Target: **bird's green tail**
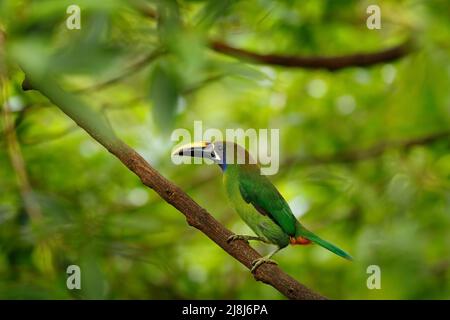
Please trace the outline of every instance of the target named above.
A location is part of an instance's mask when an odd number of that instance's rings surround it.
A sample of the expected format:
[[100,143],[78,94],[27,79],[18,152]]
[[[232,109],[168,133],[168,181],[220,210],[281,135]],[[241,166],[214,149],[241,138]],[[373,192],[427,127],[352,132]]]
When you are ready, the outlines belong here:
[[332,252],[341,257],[349,260],[353,260],[353,258],[347,253],[341,249],[321,238],[310,231],[308,230],[299,223],[298,224],[296,228],[296,237],[300,236],[306,238],[311,241],[318,244]]

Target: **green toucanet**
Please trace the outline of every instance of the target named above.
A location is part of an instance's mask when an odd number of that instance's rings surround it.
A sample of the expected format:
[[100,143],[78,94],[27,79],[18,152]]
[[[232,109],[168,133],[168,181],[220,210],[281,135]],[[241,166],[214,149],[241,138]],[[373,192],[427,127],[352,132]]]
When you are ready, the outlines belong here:
[[252,272],[263,263],[277,263],[270,259],[274,254],[289,244],[296,244],[305,245],[313,242],[348,260],[352,260],[350,255],[332,244],[322,239],[304,227],[295,217],[286,201],[266,176],[261,174],[259,166],[245,149],[236,143],[223,141],[207,142],[202,141],[180,147],[173,153],[180,156],[185,156],[207,158],[218,164],[222,170],[224,183],[229,200],[245,223],[255,232],[257,236],[232,235],[228,241],[233,241],[238,239],[245,240],[257,240],[278,246],[277,250],[265,257],[258,259],[253,262]]

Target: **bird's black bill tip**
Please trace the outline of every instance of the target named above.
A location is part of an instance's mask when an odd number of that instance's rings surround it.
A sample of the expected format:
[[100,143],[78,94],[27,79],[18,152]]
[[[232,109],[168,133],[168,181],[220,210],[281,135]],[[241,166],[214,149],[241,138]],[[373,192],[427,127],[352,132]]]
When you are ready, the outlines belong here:
[[203,157],[203,148],[185,148],[187,149],[182,149],[176,153],[178,156],[197,157]]

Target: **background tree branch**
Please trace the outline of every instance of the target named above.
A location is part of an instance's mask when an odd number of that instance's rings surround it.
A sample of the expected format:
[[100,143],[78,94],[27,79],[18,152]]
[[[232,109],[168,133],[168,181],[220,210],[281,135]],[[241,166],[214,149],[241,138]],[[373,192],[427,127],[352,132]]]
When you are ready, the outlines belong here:
[[[111,153],[119,159],[123,164],[140,178],[143,184],[151,188],[161,196],[165,201],[173,206],[185,215],[188,224],[201,231],[229,254],[250,269],[252,261],[262,256],[244,241],[236,241],[229,244],[227,240],[232,233],[222,225],[203,208],[178,187],[169,181],[151,166],[134,150],[119,139],[104,118],[79,99],[74,95],[64,91],[56,82],[41,73],[31,65],[23,63],[21,68],[26,72],[28,86],[38,91],[46,97]],[[265,264],[257,269],[254,275],[255,279],[270,285],[290,299],[326,299],[319,294],[314,292],[285,273],[277,266],[270,264]]]
[[4,133],[6,145],[6,149],[10,160],[11,166],[16,175],[17,180],[17,184],[22,200],[25,211],[33,222],[41,219],[42,215],[41,207],[35,196],[28,174],[26,165],[18,139],[14,122],[8,102],[8,95],[6,91],[7,86],[6,81],[2,76],[0,79],[0,88],[2,88],[2,100],[3,104],[1,112],[4,126]]
[[[217,52],[240,59],[255,63],[293,68],[316,69],[325,69],[330,71],[334,71],[350,67],[365,67],[381,63],[385,63],[394,61],[407,55],[412,52],[414,47],[412,38],[407,40],[396,46],[378,51],[374,52],[347,54],[349,55],[329,56],[308,56],[292,55],[270,54],[263,54],[244,49],[234,47],[222,41],[216,40],[210,40],[208,44],[211,49]],[[131,4],[144,16],[155,20],[159,19],[158,12],[153,8],[141,2],[135,1]]]
[[380,156],[388,150],[393,149],[400,149],[407,150],[415,146],[421,145],[425,145],[433,143],[436,141],[450,137],[450,130],[445,130],[440,132],[432,133],[427,135],[411,138],[400,140],[381,141],[374,145],[365,149],[356,149],[330,155],[316,156],[304,157],[302,158],[297,156],[288,158],[283,162],[285,166],[294,165],[320,165],[334,163],[349,163],[356,162],[378,157]]
[[210,47],[217,52],[221,53],[251,62],[256,63],[293,68],[316,69],[325,69],[330,71],[334,71],[345,68],[352,67],[364,67],[393,61],[405,56],[412,51],[412,44],[410,39],[397,46],[375,52],[365,53],[360,53],[338,56],[309,56],[289,55],[267,54],[262,54],[247,50],[234,47],[223,42],[214,40],[210,42]]

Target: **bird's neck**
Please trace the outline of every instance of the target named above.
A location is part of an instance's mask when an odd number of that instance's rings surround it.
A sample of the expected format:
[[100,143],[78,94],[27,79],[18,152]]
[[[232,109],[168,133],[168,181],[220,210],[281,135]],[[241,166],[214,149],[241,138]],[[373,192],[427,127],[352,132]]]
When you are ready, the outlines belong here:
[[237,170],[242,169],[249,166],[251,167],[255,166],[256,163],[246,149],[236,144],[226,144],[222,151],[220,155],[223,162],[218,164],[224,174],[231,167],[236,167]]
[[222,171],[224,175],[236,175],[238,176],[242,171],[247,172],[257,172],[259,175],[260,169],[260,168],[258,164],[240,164],[234,163],[230,164],[224,163],[226,164],[218,164]]

